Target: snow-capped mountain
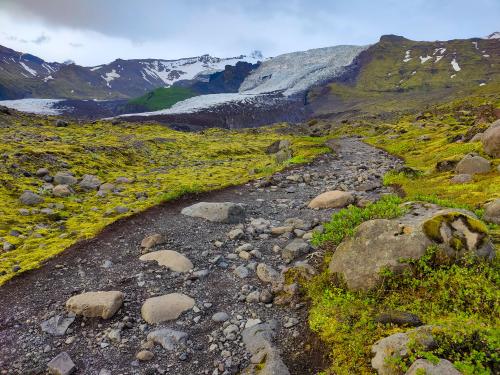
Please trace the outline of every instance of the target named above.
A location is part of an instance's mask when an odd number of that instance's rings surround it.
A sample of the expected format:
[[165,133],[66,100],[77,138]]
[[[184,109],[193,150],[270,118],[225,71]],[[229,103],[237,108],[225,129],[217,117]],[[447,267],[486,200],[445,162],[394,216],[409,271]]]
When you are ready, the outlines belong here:
[[500,32],[494,32],[490,34],[483,39],[500,39]]
[[244,55],[228,58],[213,57],[209,55],[173,60],[151,59],[122,60],[118,59],[108,64],[91,67],[83,67],[70,62],[61,64],[57,63],[49,63],[35,56],[19,52],[0,46],[0,99],[15,99],[28,97],[41,98],[102,99],[133,98],[159,87],[167,87],[180,80],[191,80],[199,75],[205,75],[224,70],[226,65],[234,66],[239,62],[248,62],[254,64],[264,59],[259,51],[254,51],[249,56]]

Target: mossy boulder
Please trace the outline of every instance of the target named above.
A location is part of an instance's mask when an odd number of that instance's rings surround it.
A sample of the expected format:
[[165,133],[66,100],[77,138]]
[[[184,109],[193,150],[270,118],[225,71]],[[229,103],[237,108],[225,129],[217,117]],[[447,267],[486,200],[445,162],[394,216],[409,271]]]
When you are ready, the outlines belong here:
[[374,289],[383,282],[383,272],[399,273],[411,266],[409,260],[417,260],[424,256],[428,248],[432,245],[439,245],[439,259],[445,262],[452,262],[462,257],[467,253],[486,258],[491,260],[495,255],[494,247],[488,235],[487,227],[470,212],[463,210],[441,210],[438,206],[424,207],[417,206],[402,218],[390,220],[384,219],[370,220],[360,224],[353,236],[344,240],[333,253],[329,268],[330,274],[338,274],[346,283],[349,290],[366,291]]
[[485,220],[492,223],[499,224],[500,226],[500,198],[498,198],[493,201],[485,205],[484,220]]

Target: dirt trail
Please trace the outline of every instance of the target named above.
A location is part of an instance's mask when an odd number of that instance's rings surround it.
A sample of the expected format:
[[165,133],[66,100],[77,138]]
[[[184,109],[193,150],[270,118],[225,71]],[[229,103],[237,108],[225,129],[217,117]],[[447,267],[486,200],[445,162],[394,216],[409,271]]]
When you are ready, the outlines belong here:
[[[373,198],[389,190],[381,185],[382,174],[402,163],[395,158],[356,139],[336,140],[337,155],[324,155],[310,164],[275,175],[270,187],[258,182],[169,202],[112,225],[92,240],[75,245],[56,258],[49,261],[40,269],[21,275],[0,288],[0,369],[2,374],[29,374],[44,373],[47,362],[63,351],[67,352],[77,366],[76,374],[233,374],[248,366],[250,356],[242,344],[240,334],[248,319],[277,320],[278,328],[276,344],[291,374],[312,374],[323,365],[321,356],[315,348],[306,351],[307,331],[307,310],[304,304],[280,305],[249,301],[247,297],[251,292],[264,290],[268,287],[259,280],[253,270],[258,263],[264,263],[278,270],[286,266],[275,246],[284,247],[297,236],[306,233],[316,225],[329,219],[333,210],[310,210],[306,203],[322,192],[336,189],[353,191],[357,198]],[[151,349],[155,356],[150,361],[138,362],[135,357],[148,333],[157,327],[145,323],[141,316],[141,305],[149,297],[175,292],[183,293],[195,299],[197,305],[176,320],[158,325],[188,333],[188,341],[170,352],[157,345]],[[121,309],[109,320],[77,317],[63,336],[53,336],[41,331],[40,323],[57,314],[65,315],[64,302],[75,293],[99,290],[121,290],[125,295],[125,301]],[[179,214],[182,208],[201,201],[242,203],[247,208],[243,239],[231,240],[226,235],[238,225],[209,222]],[[161,233],[168,241],[155,249],[176,250],[189,258],[194,265],[194,271],[207,270],[209,275],[197,279],[188,275],[169,271],[153,263],[139,262],[141,240],[152,233]],[[289,218],[298,218],[304,221],[305,231],[273,237],[269,233],[269,227],[281,226]],[[247,243],[258,252],[247,261],[239,257],[236,248]],[[225,323],[216,322],[211,319],[216,311],[230,314],[231,320]],[[244,264],[249,272],[248,278],[240,279],[232,270]],[[231,323],[240,328],[234,337],[228,337],[222,332]],[[261,230],[250,218],[267,220],[271,223]],[[114,341],[107,335],[110,331],[119,332],[119,339]],[[296,260],[308,259],[304,256]]]

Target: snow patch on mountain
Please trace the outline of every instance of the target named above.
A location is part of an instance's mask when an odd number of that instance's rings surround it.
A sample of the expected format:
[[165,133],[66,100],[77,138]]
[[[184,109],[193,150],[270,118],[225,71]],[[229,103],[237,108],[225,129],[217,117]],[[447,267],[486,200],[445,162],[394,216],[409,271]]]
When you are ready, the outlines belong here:
[[453,60],[452,59],[451,64],[454,70],[458,72],[458,71],[462,70],[461,69],[458,63],[454,57]]
[[8,100],[0,101],[0,105],[20,111],[25,112],[36,114],[47,115],[58,115],[63,112],[64,108],[54,108],[54,105],[64,100],[62,99],[19,99],[17,100]]
[[111,88],[110,82],[114,80],[115,79],[120,77],[120,74],[117,73],[115,69],[111,69],[113,70],[110,72],[105,73],[105,75],[100,77],[102,77],[106,82],[107,84],[107,86]]
[[500,39],[500,32],[493,32],[493,33],[483,38],[484,39]]
[[33,76],[37,76],[37,71],[33,69],[32,69],[25,64],[26,63],[20,62],[19,62],[22,67],[29,73]]
[[423,64],[427,61],[431,59],[433,57],[426,55],[428,56],[422,57],[424,56],[419,56],[421,63],[422,64]]
[[312,86],[319,83],[333,78],[344,72],[346,67],[351,64],[356,56],[368,47],[366,46],[356,46],[342,45],[332,47],[313,49],[307,51],[290,53],[281,55],[263,62],[259,67],[246,78],[240,87],[239,92],[249,94],[263,94],[277,92],[282,92],[286,97],[306,90]]

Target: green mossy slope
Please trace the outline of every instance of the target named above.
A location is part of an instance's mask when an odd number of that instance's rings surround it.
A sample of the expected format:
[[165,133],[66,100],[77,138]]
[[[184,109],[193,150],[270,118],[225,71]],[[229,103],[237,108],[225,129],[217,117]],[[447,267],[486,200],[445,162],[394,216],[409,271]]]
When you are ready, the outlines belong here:
[[[0,239],[15,246],[15,250],[0,252],[0,284],[14,276],[16,267],[21,272],[37,267],[46,259],[55,255],[80,240],[92,237],[110,223],[120,218],[189,192],[201,192],[238,184],[273,173],[291,163],[310,160],[317,155],[329,151],[323,145],[324,139],[285,135],[278,127],[257,130],[227,131],[212,129],[199,133],[176,132],[158,124],[113,124],[106,122],[87,124],[70,123],[69,127],[54,127],[54,119],[22,115],[8,116],[3,114],[0,118],[1,131],[0,152],[2,159],[0,169]],[[40,168],[49,168],[51,175],[67,169],[79,179],[85,174],[97,175],[102,182],[115,183],[117,192],[99,198],[95,191],[86,192],[74,186],[75,194],[65,198],[54,198],[49,190],[43,190],[44,181],[34,174]],[[291,140],[294,158],[278,165],[273,157],[264,151],[273,141],[284,138]],[[23,206],[18,199],[26,189],[42,195],[45,202],[34,207]],[[128,207],[128,213],[118,214],[113,210],[118,206]],[[133,183],[116,183],[118,177],[128,177]],[[49,208],[54,212],[46,214],[39,211],[43,208]],[[28,209],[29,215],[21,215],[20,209]]]
[[178,87],[169,87],[167,88],[158,88],[140,97],[130,100],[127,104],[127,106],[136,106],[150,111],[154,111],[169,108],[176,103],[199,94],[188,88]]

